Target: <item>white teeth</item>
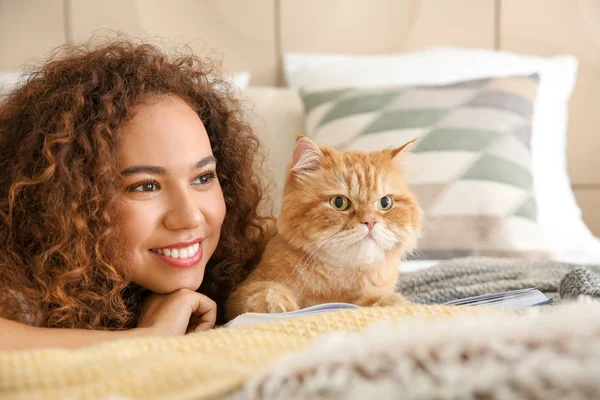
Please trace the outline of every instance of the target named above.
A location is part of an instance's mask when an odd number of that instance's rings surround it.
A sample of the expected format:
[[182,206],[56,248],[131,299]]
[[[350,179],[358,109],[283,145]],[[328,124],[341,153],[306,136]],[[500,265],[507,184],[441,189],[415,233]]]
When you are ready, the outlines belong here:
[[188,258],[192,257],[199,251],[200,245],[199,243],[195,243],[195,244],[183,249],[152,249],[152,251],[162,255],[174,258]]
[[190,257],[194,256],[196,252],[195,247],[196,246],[192,245],[187,248],[188,257]]

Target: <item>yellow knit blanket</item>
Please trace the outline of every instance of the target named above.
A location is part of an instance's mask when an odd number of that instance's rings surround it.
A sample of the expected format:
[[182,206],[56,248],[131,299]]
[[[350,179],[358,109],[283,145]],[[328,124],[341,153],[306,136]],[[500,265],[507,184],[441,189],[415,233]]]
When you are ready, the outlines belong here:
[[143,338],[114,341],[76,350],[49,349],[0,353],[0,398],[21,399],[94,399],[103,398],[178,399],[202,399],[218,397],[237,388],[247,379],[263,371],[274,361],[289,353],[306,348],[314,338],[320,335],[340,331],[360,331],[373,322],[398,320],[409,317],[432,320],[457,315],[478,315],[496,312],[489,309],[430,305],[411,305],[385,308],[367,308],[330,312],[303,318],[281,320],[272,323],[234,328],[218,328],[207,332],[172,338]]

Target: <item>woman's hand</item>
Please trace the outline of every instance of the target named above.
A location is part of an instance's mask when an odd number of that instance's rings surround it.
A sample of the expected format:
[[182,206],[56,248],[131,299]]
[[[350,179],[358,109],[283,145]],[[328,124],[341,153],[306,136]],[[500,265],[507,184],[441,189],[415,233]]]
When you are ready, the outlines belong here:
[[136,329],[114,331],[81,329],[44,328],[27,325],[0,317],[0,351],[51,347],[76,348],[112,340],[145,336],[165,336],[182,335],[188,332],[207,330],[214,326],[216,318],[216,303],[202,294],[185,289],[181,289],[170,294],[164,295],[151,294],[144,303],[139,324]]
[[217,306],[214,301],[202,294],[186,289],[180,289],[172,293],[164,295],[152,293],[145,301],[141,312],[141,317],[137,328],[146,328],[150,330],[152,334],[165,335],[171,336],[176,335],[182,335],[187,333],[208,330],[215,326],[217,311]]

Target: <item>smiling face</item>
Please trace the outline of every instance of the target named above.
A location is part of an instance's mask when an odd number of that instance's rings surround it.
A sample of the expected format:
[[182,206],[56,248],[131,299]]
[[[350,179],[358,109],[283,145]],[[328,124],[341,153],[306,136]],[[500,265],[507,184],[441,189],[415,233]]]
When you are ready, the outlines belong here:
[[178,98],[162,96],[152,99],[139,107],[135,115],[121,130],[124,140],[120,153],[121,171],[123,178],[123,199],[120,205],[120,215],[122,219],[122,233],[127,245],[132,282],[156,293],[169,293],[182,288],[197,290],[202,282],[206,265],[216,248],[225,214],[225,203],[216,173],[217,167],[206,130],[198,116],[184,101]]

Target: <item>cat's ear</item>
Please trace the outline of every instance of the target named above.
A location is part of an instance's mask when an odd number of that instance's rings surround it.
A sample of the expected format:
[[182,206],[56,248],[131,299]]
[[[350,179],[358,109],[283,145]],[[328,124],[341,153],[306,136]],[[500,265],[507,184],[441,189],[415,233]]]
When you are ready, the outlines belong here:
[[293,164],[292,171],[313,171],[318,169],[323,154],[317,145],[310,139],[301,135],[297,135],[297,138],[293,155]]
[[394,158],[399,154],[406,148],[417,140],[418,139],[414,139],[397,148],[392,151],[392,157]]
[[406,148],[410,145],[414,143],[417,139],[414,139],[410,141],[399,147],[392,150],[392,160],[393,164],[397,166],[401,166],[401,155]]

